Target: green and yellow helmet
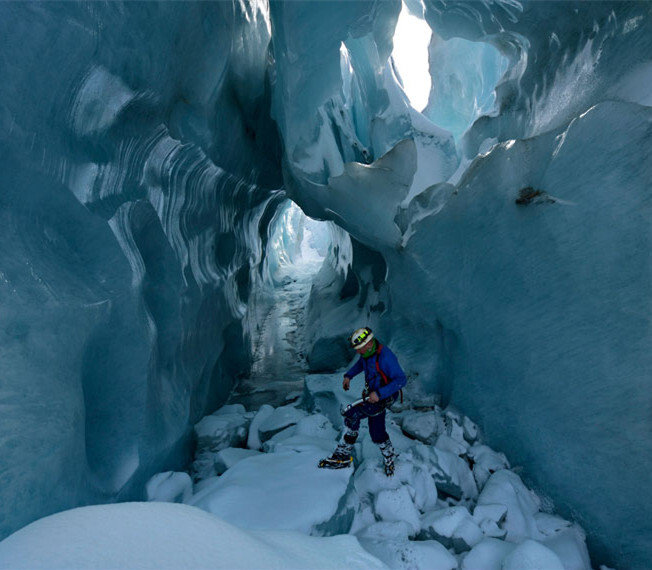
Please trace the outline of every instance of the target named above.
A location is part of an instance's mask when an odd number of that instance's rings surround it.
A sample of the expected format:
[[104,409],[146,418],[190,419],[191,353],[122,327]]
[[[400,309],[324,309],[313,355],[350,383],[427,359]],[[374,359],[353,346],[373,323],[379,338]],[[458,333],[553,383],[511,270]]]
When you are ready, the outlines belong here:
[[356,349],[360,348],[374,338],[372,331],[369,327],[363,327],[365,328],[358,329],[354,331],[350,338],[350,343],[353,348]]

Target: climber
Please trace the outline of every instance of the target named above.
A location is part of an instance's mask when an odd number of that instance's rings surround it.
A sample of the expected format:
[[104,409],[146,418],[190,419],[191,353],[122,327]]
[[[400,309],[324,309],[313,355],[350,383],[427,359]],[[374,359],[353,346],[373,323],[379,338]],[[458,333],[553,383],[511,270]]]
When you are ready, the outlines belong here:
[[383,456],[386,476],[393,476],[395,452],[385,427],[386,409],[395,402],[407,379],[394,353],[387,347],[379,343],[368,326],[355,331],[350,338],[350,343],[360,357],[344,376],[343,387],[344,391],[349,391],[351,379],[361,372],[365,372],[365,387],[362,394],[365,402],[351,408],[345,414],[344,422],[346,429],[339,444],[331,456],[320,461],[319,467],[336,469],[346,467],[352,463],[352,449],[357,437],[361,419],[368,418],[369,430],[372,441],[378,445]]

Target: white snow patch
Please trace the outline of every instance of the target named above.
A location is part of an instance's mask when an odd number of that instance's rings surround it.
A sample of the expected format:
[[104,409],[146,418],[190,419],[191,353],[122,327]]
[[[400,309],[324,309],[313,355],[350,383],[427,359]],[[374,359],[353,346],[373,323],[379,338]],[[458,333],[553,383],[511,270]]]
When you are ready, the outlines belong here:
[[117,568],[166,570],[195,568],[210,569],[246,569],[279,568],[287,569],[386,568],[381,562],[362,549],[355,537],[345,535],[326,538],[309,537],[297,532],[264,531],[248,532],[238,528],[213,515],[186,505],[153,502],[149,503],[129,503],[84,507],[67,511],[41,519],[18,531],[0,543],[0,568],[8,570],[31,569],[98,569]]

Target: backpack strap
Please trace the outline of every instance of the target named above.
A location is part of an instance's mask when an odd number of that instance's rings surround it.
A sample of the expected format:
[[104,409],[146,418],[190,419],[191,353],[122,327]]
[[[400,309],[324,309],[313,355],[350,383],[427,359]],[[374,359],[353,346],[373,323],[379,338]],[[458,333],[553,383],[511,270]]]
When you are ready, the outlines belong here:
[[[376,353],[376,359],[375,363],[376,369],[380,375],[383,381],[383,384],[386,385],[390,383],[389,377],[384,373],[380,367],[379,363],[379,359],[383,346],[378,342]],[[400,400],[403,404],[403,392],[401,388],[400,393]]]

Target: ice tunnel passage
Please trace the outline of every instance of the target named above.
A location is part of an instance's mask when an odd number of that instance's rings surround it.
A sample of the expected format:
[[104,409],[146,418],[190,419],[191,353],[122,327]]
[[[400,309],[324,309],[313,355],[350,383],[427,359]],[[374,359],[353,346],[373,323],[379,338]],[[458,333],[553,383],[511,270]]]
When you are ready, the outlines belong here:
[[[524,475],[585,527],[595,562],[644,568],[652,557],[650,398],[650,200],[652,6],[644,2],[411,1],[407,3],[430,26],[431,103],[422,115],[412,108],[388,64],[401,2],[5,2],[0,4],[0,149],[0,402],[0,538],[44,515],[77,505],[142,497],[143,484],[153,472],[187,466],[192,425],[229,398],[235,380],[249,372],[266,277],[269,230],[288,196],[310,217],[331,223],[330,246],[306,304],[303,355],[315,372],[345,359],[345,336],[353,323],[368,322],[400,355],[413,377],[479,421],[488,439],[524,466]],[[447,90],[448,64],[472,89]]]

